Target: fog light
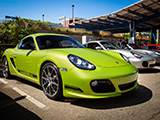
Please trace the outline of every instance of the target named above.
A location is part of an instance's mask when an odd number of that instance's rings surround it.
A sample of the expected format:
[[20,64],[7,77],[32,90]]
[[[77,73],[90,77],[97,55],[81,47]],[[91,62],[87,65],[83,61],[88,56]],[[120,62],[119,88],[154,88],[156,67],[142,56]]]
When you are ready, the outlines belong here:
[[97,87],[98,83],[96,80],[91,82],[91,86],[95,87],[96,85]]
[[149,62],[145,61],[142,63],[143,67],[148,67],[148,63]]

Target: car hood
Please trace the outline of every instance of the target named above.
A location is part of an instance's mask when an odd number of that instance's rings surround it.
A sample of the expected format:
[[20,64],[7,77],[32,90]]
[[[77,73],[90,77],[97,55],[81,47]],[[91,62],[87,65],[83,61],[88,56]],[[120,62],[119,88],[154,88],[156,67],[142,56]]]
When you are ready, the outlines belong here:
[[[143,57],[144,59],[153,59],[153,57],[145,53],[146,51],[142,51],[140,50],[140,53],[139,50],[136,51],[135,49],[133,50],[116,49],[111,51],[115,51],[125,55],[127,58],[132,58],[135,57],[132,53],[135,53]],[[150,53],[153,54],[153,53]],[[152,52],[152,51],[151,51]]]
[[111,51],[115,51],[125,55],[127,58],[134,57],[132,53],[130,52],[132,51],[121,49],[111,49]]
[[145,53],[152,54],[155,52],[151,50],[139,49],[135,49],[133,50],[141,53]]
[[155,54],[155,51],[142,49],[134,49],[134,51],[138,51],[137,52],[149,55],[153,57],[160,57],[160,56]]
[[[49,53],[53,53],[57,52],[55,53],[59,54],[57,53],[65,55],[67,58],[69,54],[72,54],[80,57],[88,61],[97,66],[106,67],[118,67],[127,65],[130,63],[128,63],[121,57],[119,53],[112,51],[102,52],[86,48],[66,48],[62,49],[52,49],[48,50]],[[113,52],[113,57],[112,55]],[[117,57],[114,57],[115,56]]]

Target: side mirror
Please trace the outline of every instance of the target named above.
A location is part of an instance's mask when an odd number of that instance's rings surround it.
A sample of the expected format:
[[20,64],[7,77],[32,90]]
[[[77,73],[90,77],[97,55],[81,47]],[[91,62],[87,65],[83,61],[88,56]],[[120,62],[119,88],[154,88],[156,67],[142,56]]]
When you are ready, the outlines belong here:
[[94,50],[103,50],[103,48],[99,46],[94,48],[96,49]]

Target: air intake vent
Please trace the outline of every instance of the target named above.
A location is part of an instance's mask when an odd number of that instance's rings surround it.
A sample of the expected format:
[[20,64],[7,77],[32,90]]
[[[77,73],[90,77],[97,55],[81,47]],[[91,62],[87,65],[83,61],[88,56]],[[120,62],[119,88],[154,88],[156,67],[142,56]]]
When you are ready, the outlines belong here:
[[136,81],[129,83],[120,85],[118,86],[120,90],[123,90],[121,91],[126,90],[133,87],[135,85]]
[[115,91],[115,89],[112,83],[109,79],[105,79],[103,80],[92,80],[90,83],[90,84],[92,91],[97,92],[95,93],[100,93],[113,92]]

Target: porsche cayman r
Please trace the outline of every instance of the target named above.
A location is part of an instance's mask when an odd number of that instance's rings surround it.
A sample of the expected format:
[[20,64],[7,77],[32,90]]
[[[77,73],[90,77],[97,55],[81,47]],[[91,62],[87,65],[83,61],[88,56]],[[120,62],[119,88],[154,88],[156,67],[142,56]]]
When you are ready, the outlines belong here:
[[108,51],[105,53],[86,48],[74,39],[64,35],[47,33],[36,33],[28,36],[22,39],[20,43],[14,48],[10,48],[6,49],[3,55],[3,74],[5,78],[9,78],[13,75],[29,80],[40,85],[41,85],[42,89],[47,97],[57,100],[63,97],[82,98],[106,98],[111,97],[118,96],[125,92],[127,92],[138,87],[137,78],[138,80],[138,75],[137,70],[124,55],[117,52],[112,51]]

